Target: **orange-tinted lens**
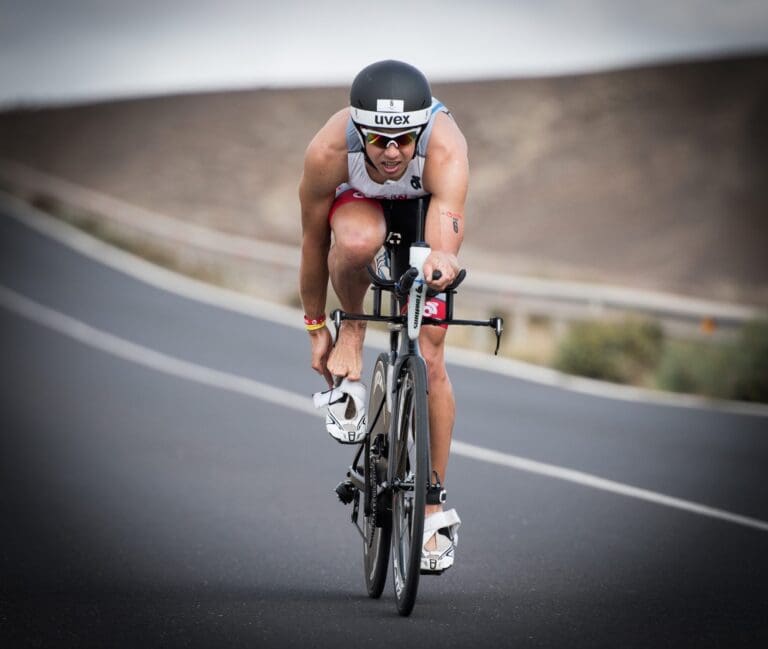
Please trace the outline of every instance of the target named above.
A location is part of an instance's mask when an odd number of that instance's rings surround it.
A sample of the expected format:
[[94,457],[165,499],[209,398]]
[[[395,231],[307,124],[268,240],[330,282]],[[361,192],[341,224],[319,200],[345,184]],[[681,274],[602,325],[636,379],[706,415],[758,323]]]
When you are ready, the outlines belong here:
[[378,147],[385,148],[387,139],[382,135],[375,133],[370,132],[366,134],[366,139],[367,143]]
[[373,132],[366,132],[366,139],[367,143],[380,148],[386,148],[391,141],[393,141],[400,147],[412,144],[416,139],[416,132],[412,131],[394,137],[390,137],[384,134]]

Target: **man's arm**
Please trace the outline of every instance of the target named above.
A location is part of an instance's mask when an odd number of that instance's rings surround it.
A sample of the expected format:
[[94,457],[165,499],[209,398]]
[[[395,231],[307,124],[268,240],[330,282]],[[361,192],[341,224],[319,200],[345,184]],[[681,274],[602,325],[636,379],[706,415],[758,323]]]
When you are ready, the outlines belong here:
[[[442,290],[456,278],[459,268],[457,256],[464,236],[464,210],[468,187],[469,170],[466,140],[453,119],[441,113],[437,118],[429,144],[424,182],[425,186],[432,195],[425,225],[425,235],[432,251],[424,265],[424,273],[431,287]],[[442,276],[438,281],[430,281],[433,270],[441,270]]]
[[[328,278],[328,254],[331,242],[331,231],[327,216],[335,196],[335,188],[346,179],[346,151],[337,144],[338,136],[334,138],[339,120],[337,115],[318,133],[307,148],[303,173],[299,187],[299,196],[301,205],[302,237],[299,285],[301,299],[305,314],[311,318],[325,315]],[[326,327],[309,332],[312,349],[312,367],[326,378],[327,383],[332,386],[332,378],[327,369],[327,361],[332,345],[330,333]]]
[[327,259],[331,241],[328,213],[333,201],[333,194],[327,195],[319,193],[306,164],[299,190],[302,220],[302,236],[300,274],[300,295],[305,314],[311,317],[322,316],[325,311],[327,292],[328,272]]

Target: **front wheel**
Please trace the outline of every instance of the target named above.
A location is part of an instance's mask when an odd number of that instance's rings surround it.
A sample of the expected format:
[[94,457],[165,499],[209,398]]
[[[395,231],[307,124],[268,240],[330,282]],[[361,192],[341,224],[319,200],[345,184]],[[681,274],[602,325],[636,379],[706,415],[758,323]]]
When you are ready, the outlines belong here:
[[372,378],[367,417],[369,432],[365,440],[364,463],[365,490],[364,497],[364,547],[363,552],[365,579],[367,591],[370,597],[379,599],[385,586],[391,539],[391,512],[389,500],[386,493],[378,493],[380,484],[387,479],[387,466],[389,413],[386,403],[386,384],[387,356],[383,353],[377,360]]
[[390,454],[393,493],[392,502],[392,544],[394,585],[398,612],[404,616],[410,615],[415,603],[419,580],[427,486],[429,479],[429,425],[427,407],[427,382],[424,362],[418,358],[412,358],[402,367],[396,410],[396,424],[395,437]]

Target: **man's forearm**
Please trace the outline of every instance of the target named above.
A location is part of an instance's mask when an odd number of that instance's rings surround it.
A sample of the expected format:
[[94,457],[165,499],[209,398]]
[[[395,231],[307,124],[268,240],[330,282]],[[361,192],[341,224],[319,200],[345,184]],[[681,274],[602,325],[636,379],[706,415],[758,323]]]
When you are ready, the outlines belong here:
[[425,236],[432,249],[457,256],[463,241],[464,229],[464,215],[440,206],[438,210],[429,213],[427,219],[425,227]]
[[326,305],[328,278],[328,272],[327,259],[329,247],[327,244],[323,246],[311,245],[305,242],[302,247],[300,274],[300,298],[306,315],[313,316],[324,314]]

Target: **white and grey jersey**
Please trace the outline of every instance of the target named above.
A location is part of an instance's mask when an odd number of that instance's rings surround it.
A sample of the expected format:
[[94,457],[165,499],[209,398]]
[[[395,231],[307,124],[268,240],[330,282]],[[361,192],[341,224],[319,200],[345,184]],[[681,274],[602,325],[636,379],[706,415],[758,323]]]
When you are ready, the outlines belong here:
[[346,131],[346,136],[348,151],[348,182],[338,188],[337,195],[348,189],[353,188],[369,198],[399,200],[421,197],[428,194],[423,187],[423,172],[428,144],[437,113],[443,112],[450,115],[449,111],[440,101],[433,97],[430,117],[417,143],[415,154],[402,176],[397,180],[387,180],[383,183],[378,183],[371,179],[367,171],[364,145],[360,134],[350,117]]

